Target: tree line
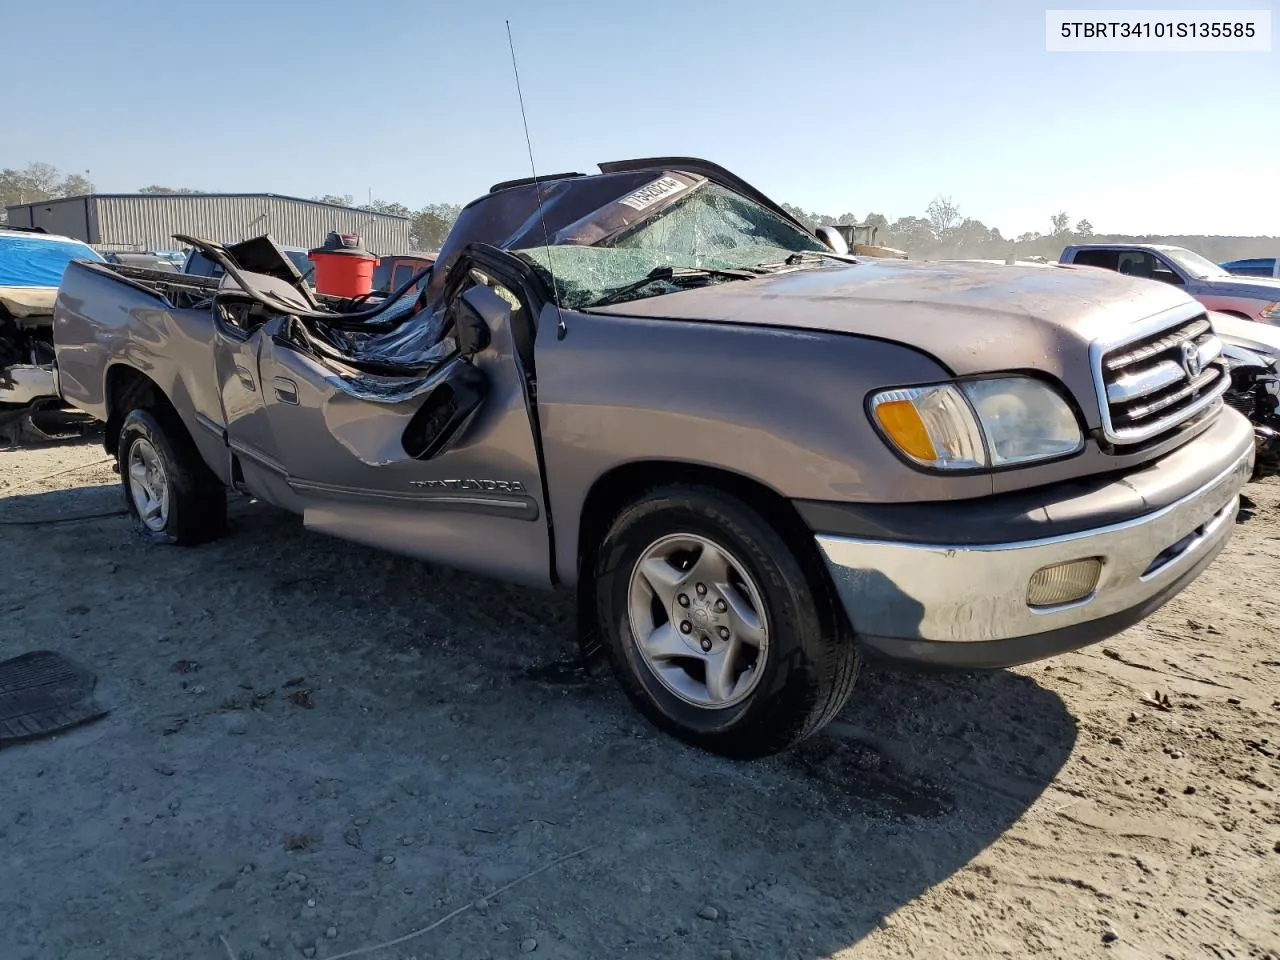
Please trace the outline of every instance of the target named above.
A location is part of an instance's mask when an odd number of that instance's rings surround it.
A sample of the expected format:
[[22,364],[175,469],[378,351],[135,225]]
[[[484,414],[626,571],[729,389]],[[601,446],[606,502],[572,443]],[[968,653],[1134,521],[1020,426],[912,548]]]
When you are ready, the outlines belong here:
[[979,220],[963,215],[951,197],[938,195],[927,205],[924,216],[906,216],[890,222],[884,214],[872,212],[862,221],[853,214],[845,214],[838,218],[811,212],[786,204],[783,208],[811,227],[864,222],[876,228],[876,244],[902,249],[915,259],[970,258],[1005,258],[1012,252],[1019,256],[1043,256],[1051,260],[1066,244],[1093,239],[1093,227],[1087,219],[1078,219],[1073,227],[1068,213],[1061,211],[1049,217],[1050,229],[1047,233],[1028,232],[1016,237],[1005,237],[998,228],[987,226]]
[[1280,250],[1280,237],[1253,237],[1210,235],[1153,235],[1097,234],[1088,218],[1075,219],[1062,209],[1046,217],[1048,229],[1006,237],[996,228],[964,215],[951,197],[938,195],[927,205],[924,216],[901,217],[891,222],[883,214],[872,212],[863,221],[850,212],[834,217],[783,204],[786,210],[811,228],[827,225],[863,223],[876,227],[876,244],[903,249],[912,259],[1004,259],[1011,256],[1055,260],[1068,244],[1087,242],[1125,243],[1159,243],[1186,247],[1216,262],[1255,256],[1275,256]]
[[[1215,261],[1254,256],[1273,256],[1280,252],[1280,238],[1206,235],[1156,236],[1098,235],[1087,218],[1074,219],[1061,209],[1046,218],[1048,229],[1005,238],[999,229],[964,215],[951,197],[939,195],[929,202],[923,216],[904,216],[893,221],[874,211],[861,220],[850,211],[836,216],[807,211],[786,203],[782,207],[811,228],[826,225],[866,223],[877,227],[877,244],[904,249],[912,259],[970,258],[1003,259],[1010,255],[1055,259],[1067,244],[1086,241],[1166,243],[1187,247]],[[94,193],[88,174],[63,173],[49,163],[31,163],[21,170],[6,168],[0,171],[0,223],[4,222],[4,206]],[[374,199],[359,205],[350,194],[316,196],[312,200],[409,218],[410,243],[415,250],[437,251],[461,209],[460,203],[430,203],[415,211],[400,203]],[[153,184],[141,188],[138,192],[150,194],[191,194],[203,191]]]

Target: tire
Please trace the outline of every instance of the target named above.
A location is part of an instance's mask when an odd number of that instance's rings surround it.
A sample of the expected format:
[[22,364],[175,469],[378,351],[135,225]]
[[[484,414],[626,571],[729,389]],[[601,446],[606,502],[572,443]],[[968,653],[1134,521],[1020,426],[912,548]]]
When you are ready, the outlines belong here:
[[[226,531],[227,497],[225,488],[204,462],[185,428],[175,413],[165,408],[139,408],[130,412],[123,421],[118,441],[117,462],[127,509],[137,531],[152,542],[182,545],[194,545],[218,538]],[[144,509],[145,493],[161,507],[158,511]],[[140,480],[137,474],[139,464],[151,470],[148,480]]]
[[[752,759],[782,751],[827,725],[848,701],[860,666],[860,652],[816,560],[806,563],[775,528],[744,502],[711,486],[675,485],[654,489],[622,510],[612,523],[598,553],[595,568],[598,623],[616,676],[631,701],[654,725],[694,746],[735,759]],[[700,572],[719,564],[707,546],[717,549],[729,574],[702,593]],[[735,658],[740,670],[710,670],[708,665],[732,664]],[[668,578],[675,577],[674,598],[662,599],[672,589]],[[650,638],[642,649],[641,634]]]

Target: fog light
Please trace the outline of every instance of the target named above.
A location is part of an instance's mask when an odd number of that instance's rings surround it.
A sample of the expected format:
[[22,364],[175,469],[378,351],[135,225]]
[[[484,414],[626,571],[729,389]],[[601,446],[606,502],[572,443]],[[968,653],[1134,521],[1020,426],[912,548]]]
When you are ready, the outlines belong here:
[[1103,558],[1093,557],[1043,567],[1031,576],[1028,586],[1027,602],[1030,607],[1051,607],[1073,602],[1086,598],[1096,589],[1103,565]]

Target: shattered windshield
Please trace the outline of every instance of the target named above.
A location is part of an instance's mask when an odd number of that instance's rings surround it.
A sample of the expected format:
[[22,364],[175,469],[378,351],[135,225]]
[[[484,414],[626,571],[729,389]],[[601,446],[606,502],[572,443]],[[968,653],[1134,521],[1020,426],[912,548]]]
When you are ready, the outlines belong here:
[[[823,254],[830,252],[819,240],[762,206],[718,185],[708,183],[622,236],[594,246],[565,245],[527,249],[520,252],[550,284],[554,273],[556,297],[561,308],[578,309],[609,302],[651,297],[687,288],[688,276],[671,276],[671,271],[713,271],[697,278],[699,283],[728,282],[736,278],[715,271],[773,269],[795,253]],[[660,275],[645,283],[655,271]]]

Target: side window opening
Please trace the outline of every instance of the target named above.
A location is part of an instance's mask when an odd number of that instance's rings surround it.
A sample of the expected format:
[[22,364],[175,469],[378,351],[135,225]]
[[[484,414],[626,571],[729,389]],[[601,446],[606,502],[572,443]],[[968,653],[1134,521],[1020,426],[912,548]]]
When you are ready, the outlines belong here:
[[1123,274],[1145,278],[1152,278],[1154,266],[1154,258],[1144,251],[1124,251],[1119,254],[1118,267],[1119,272]]
[[389,285],[390,290],[398,290],[401,286],[409,281],[414,274],[415,270],[412,264],[402,264],[397,266],[394,271],[393,277]]
[[1112,250],[1080,250],[1073,259],[1074,264],[1117,270],[1118,266],[1119,254]]

